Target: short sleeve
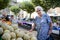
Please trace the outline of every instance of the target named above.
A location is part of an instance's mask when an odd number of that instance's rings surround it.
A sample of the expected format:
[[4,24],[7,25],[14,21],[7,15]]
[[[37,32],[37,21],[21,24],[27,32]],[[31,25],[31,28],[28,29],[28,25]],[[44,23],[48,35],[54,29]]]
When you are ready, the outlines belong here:
[[47,19],[48,23],[51,23],[52,21],[49,15],[47,15]]

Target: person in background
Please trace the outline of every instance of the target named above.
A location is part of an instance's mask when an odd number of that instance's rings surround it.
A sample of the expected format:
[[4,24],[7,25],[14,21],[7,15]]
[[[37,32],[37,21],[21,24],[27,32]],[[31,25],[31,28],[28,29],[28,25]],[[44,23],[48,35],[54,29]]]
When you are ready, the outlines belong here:
[[7,15],[4,11],[1,16],[2,20],[2,22],[5,22],[6,20]]
[[54,27],[57,27],[57,23],[55,21],[53,24]]
[[43,13],[43,8],[41,6],[37,6],[36,8],[35,6],[35,11],[37,12],[38,16],[37,15],[34,21],[33,22],[32,27],[30,31],[31,33],[36,26],[37,32],[37,40],[46,40],[48,38],[48,34],[49,36],[52,32],[52,22],[50,17],[45,13]]
[[7,14],[6,13],[2,13],[1,19],[2,18],[3,19],[7,17]]
[[10,20],[13,24],[14,21],[14,17],[15,16],[11,15]]
[[13,21],[14,17],[15,16],[11,15],[10,20]]
[[10,19],[12,23],[13,24],[17,23],[18,19],[15,18],[14,15],[11,15]]
[[12,24],[10,18],[9,17],[11,16],[7,15],[6,19],[6,23],[9,25],[11,25]]
[[53,25],[53,30],[57,30],[59,27],[59,23],[58,22],[54,22]]
[[57,29],[59,27],[59,23],[57,21]]

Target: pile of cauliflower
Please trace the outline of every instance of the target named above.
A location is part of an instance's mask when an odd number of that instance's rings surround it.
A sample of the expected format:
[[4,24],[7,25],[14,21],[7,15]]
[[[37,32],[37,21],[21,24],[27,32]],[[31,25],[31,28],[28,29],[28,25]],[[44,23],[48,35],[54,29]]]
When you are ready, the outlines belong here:
[[31,33],[27,31],[23,31],[20,29],[19,29],[17,25],[12,25],[10,26],[5,23],[4,23],[0,21],[0,35],[2,35],[2,39],[5,40],[37,40],[36,36],[35,36]]

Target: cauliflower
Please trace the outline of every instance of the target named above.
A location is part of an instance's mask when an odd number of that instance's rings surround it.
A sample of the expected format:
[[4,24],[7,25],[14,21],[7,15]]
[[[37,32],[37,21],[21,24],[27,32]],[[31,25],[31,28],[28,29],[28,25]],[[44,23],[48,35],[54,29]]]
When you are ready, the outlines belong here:
[[5,33],[2,35],[2,39],[5,40],[10,40],[11,36],[9,33]]
[[18,30],[15,30],[16,35],[19,31],[20,33],[20,29],[16,29]]
[[5,30],[6,30],[10,27],[6,24],[4,22],[3,25],[0,26]]
[[25,35],[26,34],[30,36],[30,39],[33,35],[31,32],[27,31],[25,31]]
[[28,34],[24,34],[24,35],[23,39],[26,40],[30,40],[30,36]]
[[12,24],[12,26],[14,29],[14,30],[18,29],[18,25],[14,24]]
[[16,38],[16,34],[13,32],[9,33],[11,34],[11,38]]
[[10,39],[13,40],[17,40],[15,39]]
[[3,28],[0,27],[0,36],[3,32]]
[[24,40],[21,38],[17,38],[17,40]]
[[2,21],[0,21],[0,25],[2,25]]
[[9,30],[5,30],[4,33],[10,33],[10,31]]
[[31,40],[37,40],[37,38],[33,36],[32,35]]
[[14,31],[13,27],[10,26],[4,23],[3,22],[2,28],[5,30]]
[[13,27],[9,26],[8,29],[9,31],[13,32],[14,31]]
[[21,31],[17,33],[17,37],[23,37],[25,33],[22,31]]

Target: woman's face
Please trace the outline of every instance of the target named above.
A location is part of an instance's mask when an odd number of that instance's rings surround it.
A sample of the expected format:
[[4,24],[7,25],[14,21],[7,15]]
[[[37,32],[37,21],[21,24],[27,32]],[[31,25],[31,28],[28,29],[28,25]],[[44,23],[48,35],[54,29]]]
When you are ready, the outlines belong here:
[[36,11],[38,15],[41,15],[41,10],[37,9]]

